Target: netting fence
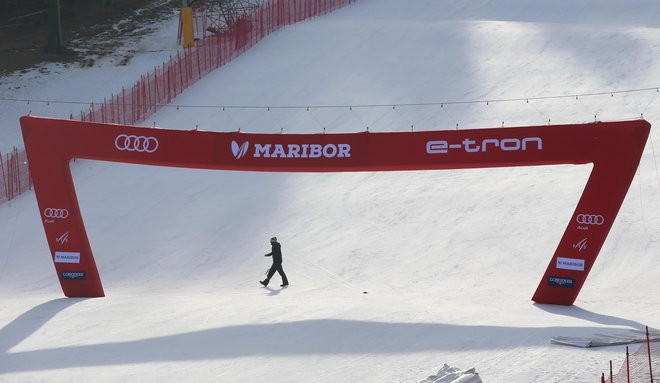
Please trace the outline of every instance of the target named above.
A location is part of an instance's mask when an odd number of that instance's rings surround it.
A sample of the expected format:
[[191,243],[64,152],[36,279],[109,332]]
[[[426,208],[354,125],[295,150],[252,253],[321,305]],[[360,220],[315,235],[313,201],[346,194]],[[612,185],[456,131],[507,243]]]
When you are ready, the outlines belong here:
[[[178,51],[177,54],[148,73],[140,76],[139,80],[130,87],[108,97],[98,104],[91,103],[86,111],[81,111],[79,116],[70,115],[70,119],[78,119],[82,121],[133,125],[143,121],[204,76],[235,58],[271,33],[285,26],[326,14],[356,1],[357,0],[272,0],[265,3],[250,14],[237,20],[223,32],[210,34],[200,33],[201,38],[197,39],[194,47]],[[0,163],[2,171],[1,178],[4,186],[0,191],[0,204],[32,188],[25,150],[15,148]],[[204,9],[200,9],[194,16],[196,30],[206,30]]]
[[4,154],[0,153],[0,203],[7,201],[32,188],[32,184],[27,164],[26,152],[15,147],[8,153]]
[[79,118],[83,121],[132,125],[143,121],[162,106],[169,103],[184,90],[210,72],[232,60],[266,36],[284,26],[322,15],[349,4],[357,0],[274,0],[264,4],[249,15],[236,21],[224,32],[210,35],[198,40],[193,48],[181,50],[168,61],[144,75],[131,87],[111,96],[98,105],[90,104],[88,111],[81,111]]
[[647,383],[660,382],[660,339],[652,339],[649,335],[649,331],[647,326],[646,333],[646,338],[645,342],[641,344],[638,350],[631,355],[627,346],[626,349],[626,357],[618,372],[614,373],[612,361],[610,361],[608,374],[604,373],[601,376],[601,383]]

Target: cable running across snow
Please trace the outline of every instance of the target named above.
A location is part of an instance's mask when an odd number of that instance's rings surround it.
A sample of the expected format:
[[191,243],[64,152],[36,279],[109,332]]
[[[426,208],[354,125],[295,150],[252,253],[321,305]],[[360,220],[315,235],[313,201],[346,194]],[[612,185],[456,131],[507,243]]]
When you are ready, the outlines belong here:
[[[632,93],[653,91],[660,92],[660,87],[647,87],[634,89],[573,94],[542,96],[476,100],[443,101],[425,102],[395,103],[384,104],[380,103],[320,105],[238,105],[184,104],[158,104],[154,105],[161,108],[173,107],[178,109],[183,108],[210,108],[235,109],[313,109],[378,108],[389,107],[387,108],[407,107],[442,106],[451,105],[484,104],[511,102],[524,102],[529,103],[529,101],[574,98],[577,100],[586,97],[600,96]],[[65,100],[52,100],[30,99],[8,98],[0,98],[0,101],[9,102],[39,103],[54,104],[97,105],[102,105],[104,102],[89,102]],[[126,105],[143,106],[139,103],[134,103],[127,102]]]

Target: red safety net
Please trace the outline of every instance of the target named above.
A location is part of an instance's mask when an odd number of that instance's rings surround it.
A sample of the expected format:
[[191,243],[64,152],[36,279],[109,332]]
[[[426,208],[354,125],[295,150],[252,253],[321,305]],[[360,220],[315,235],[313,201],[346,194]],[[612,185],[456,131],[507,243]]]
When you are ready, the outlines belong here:
[[20,150],[14,147],[10,153],[4,154],[0,153],[0,203],[11,199],[27,190],[32,188],[32,184],[30,174],[27,165],[27,158],[25,150]]
[[268,35],[281,27],[324,14],[351,3],[356,0],[273,0],[260,7],[250,15],[238,20],[227,30],[196,41],[195,47],[181,51],[148,74],[144,75],[129,89],[122,88],[121,92],[112,95],[99,105],[91,104],[89,110],[80,114],[80,120],[90,122],[113,123],[132,125],[143,121],[186,89],[211,71],[227,63]]
[[[268,2],[244,19],[240,19],[224,32],[205,36],[204,32],[207,28],[202,10],[194,15],[195,34],[197,38],[195,47],[178,52],[173,58],[141,77],[132,87],[111,95],[100,104],[91,103],[87,112],[81,111],[79,119],[83,121],[113,123],[132,125],[143,121],[205,75],[236,57],[272,32],[284,26],[325,14],[356,1],[357,0],[274,0]],[[0,204],[29,189],[32,185],[26,157],[25,149],[15,149],[0,160]],[[71,119],[78,117],[71,115]]]
[[626,357],[618,372],[614,373],[612,366],[612,361],[610,361],[609,374],[603,373],[601,377],[601,383],[650,383],[660,381],[660,338],[656,337],[649,337],[648,327],[646,341],[640,345],[639,349],[633,354],[629,353],[628,347],[626,347]]

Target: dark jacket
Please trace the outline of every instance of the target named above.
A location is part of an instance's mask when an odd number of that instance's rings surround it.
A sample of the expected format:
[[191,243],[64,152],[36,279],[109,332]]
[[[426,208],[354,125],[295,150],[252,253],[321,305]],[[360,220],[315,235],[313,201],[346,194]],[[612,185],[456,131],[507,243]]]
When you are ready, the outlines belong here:
[[272,242],[271,245],[272,245],[272,249],[271,253],[265,255],[268,256],[272,256],[273,258],[273,264],[281,264],[282,262],[282,258],[281,247],[280,243],[276,242]]

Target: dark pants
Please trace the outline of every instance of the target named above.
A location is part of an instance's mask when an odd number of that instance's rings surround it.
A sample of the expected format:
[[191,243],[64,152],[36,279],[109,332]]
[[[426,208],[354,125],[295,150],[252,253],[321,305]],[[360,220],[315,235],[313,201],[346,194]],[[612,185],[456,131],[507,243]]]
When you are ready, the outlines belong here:
[[288,285],[288,280],[280,262],[277,264],[273,264],[269,270],[267,276],[267,280],[270,280],[273,275],[274,275],[276,271],[278,272],[282,279],[283,284]]

